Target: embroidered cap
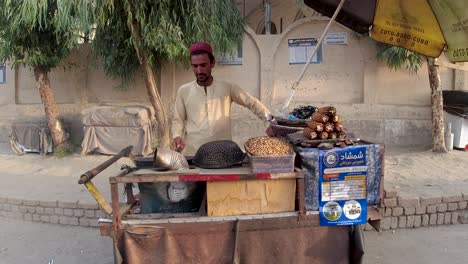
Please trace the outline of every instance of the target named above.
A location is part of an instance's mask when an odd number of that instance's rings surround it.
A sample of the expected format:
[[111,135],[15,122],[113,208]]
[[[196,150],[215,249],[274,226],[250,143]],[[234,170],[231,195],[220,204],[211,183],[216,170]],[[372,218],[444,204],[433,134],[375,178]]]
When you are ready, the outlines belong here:
[[190,49],[190,54],[197,51],[204,51],[208,53],[213,55],[213,51],[211,46],[207,43],[203,42],[195,42],[197,43],[193,43]]

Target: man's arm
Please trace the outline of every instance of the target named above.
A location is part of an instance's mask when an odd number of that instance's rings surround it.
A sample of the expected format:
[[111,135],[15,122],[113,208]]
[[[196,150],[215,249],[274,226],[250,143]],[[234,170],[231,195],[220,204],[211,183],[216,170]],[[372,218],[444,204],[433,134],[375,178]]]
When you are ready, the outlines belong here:
[[237,85],[233,83],[232,82],[231,89],[231,97],[234,102],[245,107],[249,109],[261,119],[265,121],[271,121],[272,117],[271,113],[270,112],[264,104],[262,103],[256,98],[252,96],[248,93],[244,91]]
[[174,111],[174,117],[172,123],[172,135],[174,139],[175,146],[177,151],[182,151],[185,145],[182,139],[183,139],[185,131],[185,122],[187,117],[186,114],[186,110],[184,102],[183,94],[182,93],[182,89],[179,88],[176,98],[175,102]]

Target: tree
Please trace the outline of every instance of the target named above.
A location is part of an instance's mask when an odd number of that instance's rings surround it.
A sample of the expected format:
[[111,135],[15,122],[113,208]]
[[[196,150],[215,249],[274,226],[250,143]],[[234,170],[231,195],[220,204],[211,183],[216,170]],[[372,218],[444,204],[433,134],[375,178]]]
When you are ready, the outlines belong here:
[[67,150],[70,146],[63,127],[49,77],[50,71],[59,65],[69,54],[72,49],[78,45],[77,33],[84,32],[82,25],[87,25],[75,16],[79,8],[87,8],[86,1],[28,0],[0,0],[0,61],[10,61],[14,65],[26,65],[33,70],[36,82],[55,147]]
[[421,67],[424,60],[427,60],[430,87],[431,91],[432,124],[432,148],[433,152],[437,152],[444,153],[448,151],[445,146],[444,127],[443,98],[442,90],[440,86],[440,76],[438,68],[434,63],[434,59],[427,57],[400,47],[392,46],[384,44],[380,44],[379,50],[377,56],[378,59],[385,62],[390,69],[395,70],[405,67],[411,73],[416,73]]
[[155,116],[158,127],[158,133],[161,140],[160,146],[169,147],[171,143],[166,112],[162,104],[158,90],[154,71],[158,69],[167,61],[188,61],[188,47],[195,41],[208,41],[214,46],[218,52],[231,52],[242,40],[244,29],[244,21],[234,1],[230,0],[182,0],[178,1],[170,0],[153,1],[149,0],[95,0],[96,33],[92,48],[100,59],[107,74],[112,77],[124,78],[127,83],[140,66],[143,70],[147,92],[150,101],[155,110]]

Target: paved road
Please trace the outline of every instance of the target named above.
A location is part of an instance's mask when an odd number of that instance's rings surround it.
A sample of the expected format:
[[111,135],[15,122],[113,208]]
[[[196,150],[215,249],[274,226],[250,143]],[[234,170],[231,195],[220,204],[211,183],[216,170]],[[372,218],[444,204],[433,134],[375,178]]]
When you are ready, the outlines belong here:
[[[69,264],[88,263],[109,264],[113,263],[112,240],[106,237],[100,237],[98,229],[47,224],[0,218],[0,264],[46,264],[53,259],[55,264]],[[365,232],[366,252],[365,264],[393,264],[400,263],[423,264],[440,263],[463,264],[468,263],[468,225],[455,225],[453,226],[446,226],[382,232]]]

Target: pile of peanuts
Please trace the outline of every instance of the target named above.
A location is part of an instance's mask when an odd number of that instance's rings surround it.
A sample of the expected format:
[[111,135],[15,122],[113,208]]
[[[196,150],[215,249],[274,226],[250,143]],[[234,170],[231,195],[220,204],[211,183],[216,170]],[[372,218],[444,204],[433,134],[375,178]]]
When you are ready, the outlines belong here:
[[284,140],[278,138],[263,136],[265,137],[259,137],[251,138],[246,142],[244,146],[246,151],[250,154],[254,156],[272,156],[289,155],[293,153],[293,148],[289,143]]

